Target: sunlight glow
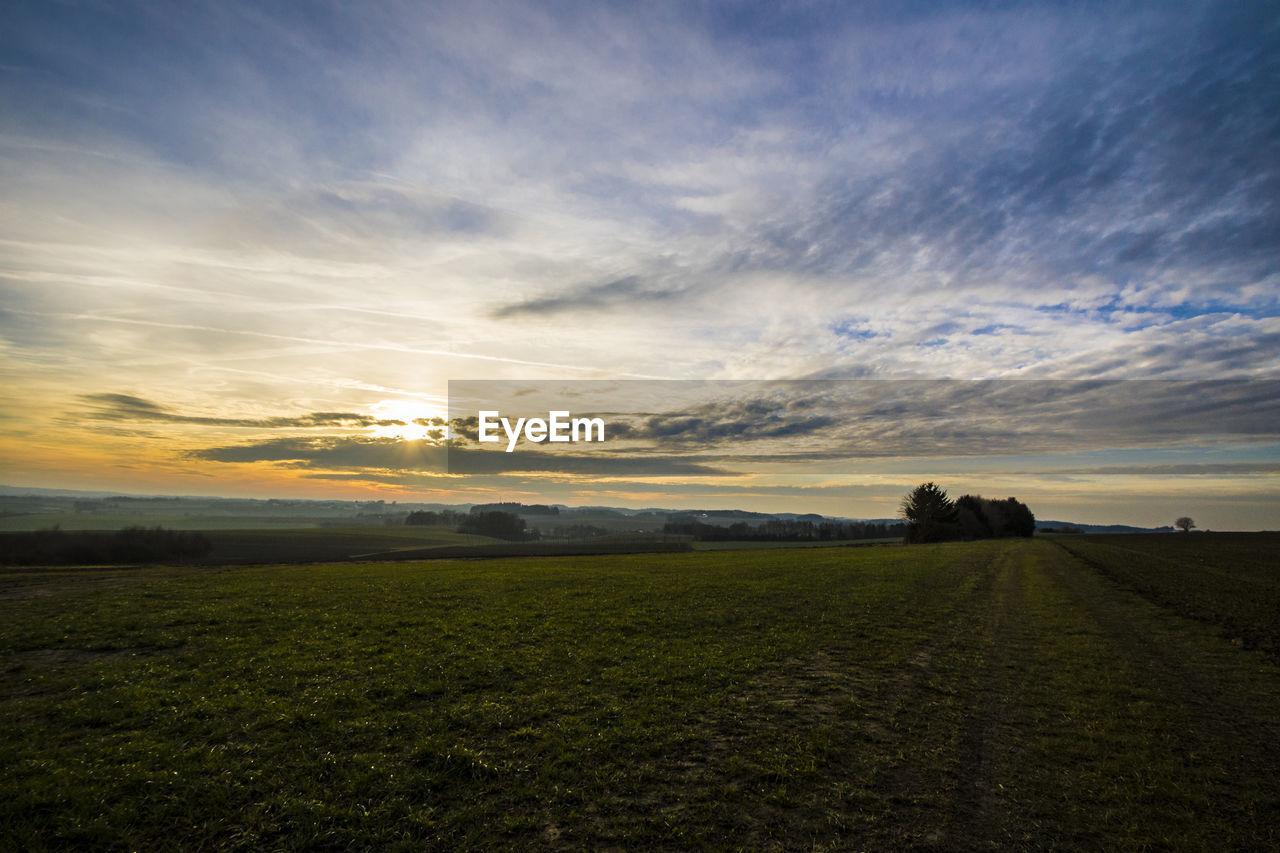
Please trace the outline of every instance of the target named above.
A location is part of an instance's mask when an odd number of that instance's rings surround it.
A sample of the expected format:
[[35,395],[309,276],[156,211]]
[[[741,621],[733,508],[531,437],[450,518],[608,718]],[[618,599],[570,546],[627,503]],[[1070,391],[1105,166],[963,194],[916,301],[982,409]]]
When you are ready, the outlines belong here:
[[380,420],[401,422],[369,427],[369,435],[376,437],[387,437],[405,440],[439,440],[444,437],[443,426],[430,426],[427,422],[434,418],[443,418],[445,413],[443,408],[411,400],[384,400],[372,406],[373,414]]

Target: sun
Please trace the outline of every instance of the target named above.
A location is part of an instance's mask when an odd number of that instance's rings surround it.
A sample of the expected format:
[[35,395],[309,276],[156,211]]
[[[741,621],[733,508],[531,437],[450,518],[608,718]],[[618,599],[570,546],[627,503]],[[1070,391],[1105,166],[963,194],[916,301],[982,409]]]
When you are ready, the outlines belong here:
[[438,439],[442,437],[439,426],[432,427],[428,424],[432,419],[443,418],[445,413],[443,408],[424,402],[413,400],[384,400],[371,406],[372,413],[378,420],[388,422],[368,428],[371,436],[404,440]]

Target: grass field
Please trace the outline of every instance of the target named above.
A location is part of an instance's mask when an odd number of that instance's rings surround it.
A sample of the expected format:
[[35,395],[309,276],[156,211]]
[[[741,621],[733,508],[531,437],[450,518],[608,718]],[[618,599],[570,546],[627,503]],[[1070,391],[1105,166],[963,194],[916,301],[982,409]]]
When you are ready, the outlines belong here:
[[1161,560],[1188,562],[1162,542],[1092,537],[888,547],[700,552],[682,554],[201,569],[13,571],[0,574],[0,765],[0,849],[476,849],[1090,849],[1259,850],[1280,848],[1280,661],[1259,642],[1242,642],[1231,603],[1190,612],[1180,601],[1235,596],[1227,577],[1247,584],[1262,614],[1280,608],[1280,537],[1225,538],[1206,550],[1197,593],[1194,573],[1181,573],[1166,596],[1139,586]]

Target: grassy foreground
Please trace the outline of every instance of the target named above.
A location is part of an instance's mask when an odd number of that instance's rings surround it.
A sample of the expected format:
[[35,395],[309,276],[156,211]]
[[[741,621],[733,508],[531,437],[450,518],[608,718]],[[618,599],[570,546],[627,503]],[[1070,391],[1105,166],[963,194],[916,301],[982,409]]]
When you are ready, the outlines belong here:
[[[1104,569],[1122,558],[1095,549],[1085,557],[1038,540],[879,548],[778,550],[365,565],[9,572],[0,575],[0,849],[780,849],[1274,849],[1280,845],[1280,668],[1274,655],[1244,645],[1227,627],[1116,583]],[[1249,545],[1261,558],[1254,594],[1277,602],[1276,538]]]

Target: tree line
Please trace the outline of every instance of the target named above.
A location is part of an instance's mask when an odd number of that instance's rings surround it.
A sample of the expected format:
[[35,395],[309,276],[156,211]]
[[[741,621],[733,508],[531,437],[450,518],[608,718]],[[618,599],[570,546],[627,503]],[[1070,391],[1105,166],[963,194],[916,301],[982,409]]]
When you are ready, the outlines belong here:
[[906,522],[904,541],[909,544],[916,543],[1010,537],[1029,537],[1035,534],[1035,517],[1027,505],[1012,497],[1001,500],[988,499],[978,495],[965,495],[953,501],[942,488],[929,481],[917,487],[904,497],[901,508],[902,515]]
[[726,526],[720,526],[689,520],[667,522],[663,529],[664,533],[691,535],[699,541],[827,541],[890,538],[905,535],[906,524],[894,523],[824,521],[819,523],[805,520],[771,519],[757,525],[739,522]]

